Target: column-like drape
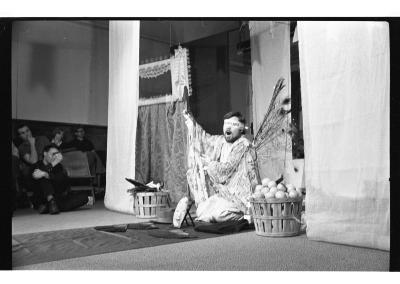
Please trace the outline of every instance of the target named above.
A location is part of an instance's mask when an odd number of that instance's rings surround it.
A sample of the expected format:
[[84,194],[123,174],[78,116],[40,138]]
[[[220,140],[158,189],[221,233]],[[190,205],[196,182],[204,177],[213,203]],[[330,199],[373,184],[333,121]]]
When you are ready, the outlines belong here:
[[388,250],[390,246],[389,233],[389,217],[390,213],[389,190],[389,33],[388,23],[380,22],[299,22],[298,28],[302,101],[304,124],[306,187],[307,191],[306,204],[307,236],[312,239]]
[[140,25],[139,21],[110,21],[109,30],[109,90],[108,113],[107,156],[106,183],[105,207],[109,209],[127,213],[134,213],[133,206],[133,198],[126,190],[132,186],[124,180],[127,177],[135,178],[135,146],[139,91],[138,85],[139,79],[139,39]]
[[[282,91],[281,97],[290,97],[290,29],[289,22],[259,21],[249,21],[251,49],[252,73],[252,85],[253,89],[252,100],[253,122],[254,133],[256,133],[271,102],[273,91],[276,83],[280,77],[284,78],[286,87]],[[292,159],[291,141],[290,136],[283,132],[277,135],[273,142],[265,148],[260,150],[258,161],[260,174],[261,178],[267,177],[273,179],[279,178],[281,174],[285,175],[285,180],[289,180],[289,176],[285,174],[289,171]],[[290,114],[287,119],[290,121]],[[286,156],[286,163],[284,162]]]

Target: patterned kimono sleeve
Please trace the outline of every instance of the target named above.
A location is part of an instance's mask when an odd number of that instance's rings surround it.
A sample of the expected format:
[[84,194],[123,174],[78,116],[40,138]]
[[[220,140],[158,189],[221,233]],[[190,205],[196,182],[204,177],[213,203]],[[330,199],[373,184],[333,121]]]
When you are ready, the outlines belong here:
[[248,144],[241,142],[234,146],[227,161],[223,162],[213,161],[209,163],[207,172],[210,178],[213,183],[218,183],[222,184],[226,182],[230,177],[237,169],[240,162],[248,148]]
[[188,127],[188,165],[187,178],[190,192],[196,203],[196,206],[206,200],[212,193],[211,189],[206,178],[203,168],[203,164],[201,156],[202,155],[208,156],[211,160],[215,156],[218,149],[218,145],[221,145],[220,141],[222,136],[208,134],[204,130],[198,123],[194,123],[192,127]]
[[219,147],[222,145],[221,142],[222,135],[212,135],[208,133],[197,123],[195,123],[195,136],[198,137],[198,143],[196,146],[198,153],[204,154],[212,159],[214,159]]

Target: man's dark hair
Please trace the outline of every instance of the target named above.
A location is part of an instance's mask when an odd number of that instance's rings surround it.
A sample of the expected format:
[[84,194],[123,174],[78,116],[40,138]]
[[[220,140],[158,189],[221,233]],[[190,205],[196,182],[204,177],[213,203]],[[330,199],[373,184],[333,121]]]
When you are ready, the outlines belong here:
[[18,135],[19,135],[19,134],[18,130],[24,127],[28,127],[26,128],[30,129],[28,125],[23,123],[19,123],[21,124],[18,124],[16,128],[15,128]]
[[231,111],[231,112],[226,113],[223,118],[226,119],[228,119],[232,117],[237,117],[239,121],[240,122],[244,124],[245,124],[246,120],[245,119],[241,113],[241,112],[236,111],[236,112]]
[[[243,123],[245,126],[246,121],[244,117],[241,113],[242,112],[236,111],[233,111],[226,113],[223,118],[225,119],[223,120],[228,119],[232,117],[237,117],[239,122]],[[243,129],[242,134],[245,134],[245,129]]]
[[59,152],[60,150],[59,148],[56,144],[52,143],[50,144],[45,146],[43,150],[43,154],[45,152],[47,152],[51,149],[53,148],[58,150]]
[[56,127],[52,132],[52,137],[53,139],[56,135],[57,134],[63,133],[63,130],[60,128]]
[[78,125],[74,128],[74,132],[76,132],[80,129],[83,129],[81,130],[85,131],[85,129],[83,125]]

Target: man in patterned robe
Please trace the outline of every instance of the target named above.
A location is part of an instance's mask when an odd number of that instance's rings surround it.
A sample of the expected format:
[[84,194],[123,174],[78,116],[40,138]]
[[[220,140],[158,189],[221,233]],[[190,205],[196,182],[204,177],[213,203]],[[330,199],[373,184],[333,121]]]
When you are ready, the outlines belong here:
[[213,222],[217,222],[229,220],[238,220],[242,218],[248,202],[248,198],[251,194],[253,189],[260,181],[256,159],[256,154],[249,140],[244,136],[245,132],[245,120],[240,112],[229,112],[224,116],[223,135],[211,135],[205,132],[197,122],[186,112],[184,112],[187,128],[188,126],[188,166],[187,177],[191,195],[194,199],[197,207],[197,214],[198,220]]

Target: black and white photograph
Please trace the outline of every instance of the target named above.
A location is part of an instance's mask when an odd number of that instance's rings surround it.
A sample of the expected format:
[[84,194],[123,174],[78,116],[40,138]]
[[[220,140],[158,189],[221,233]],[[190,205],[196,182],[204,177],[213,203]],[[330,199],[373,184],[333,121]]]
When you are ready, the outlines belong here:
[[282,272],[317,271],[389,272],[396,269],[389,264],[396,259],[391,254],[391,220],[391,214],[391,151],[398,151],[391,142],[391,85],[400,66],[394,59],[393,43],[400,41],[400,20],[392,18],[328,18],[274,17],[195,18],[163,17],[158,18],[64,17],[14,18],[0,18],[1,39],[10,47],[2,49],[4,66],[9,68],[10,135],[11,149],[9,187],[4,188],[10,198],[10,270],[117,271],[278,271]]

